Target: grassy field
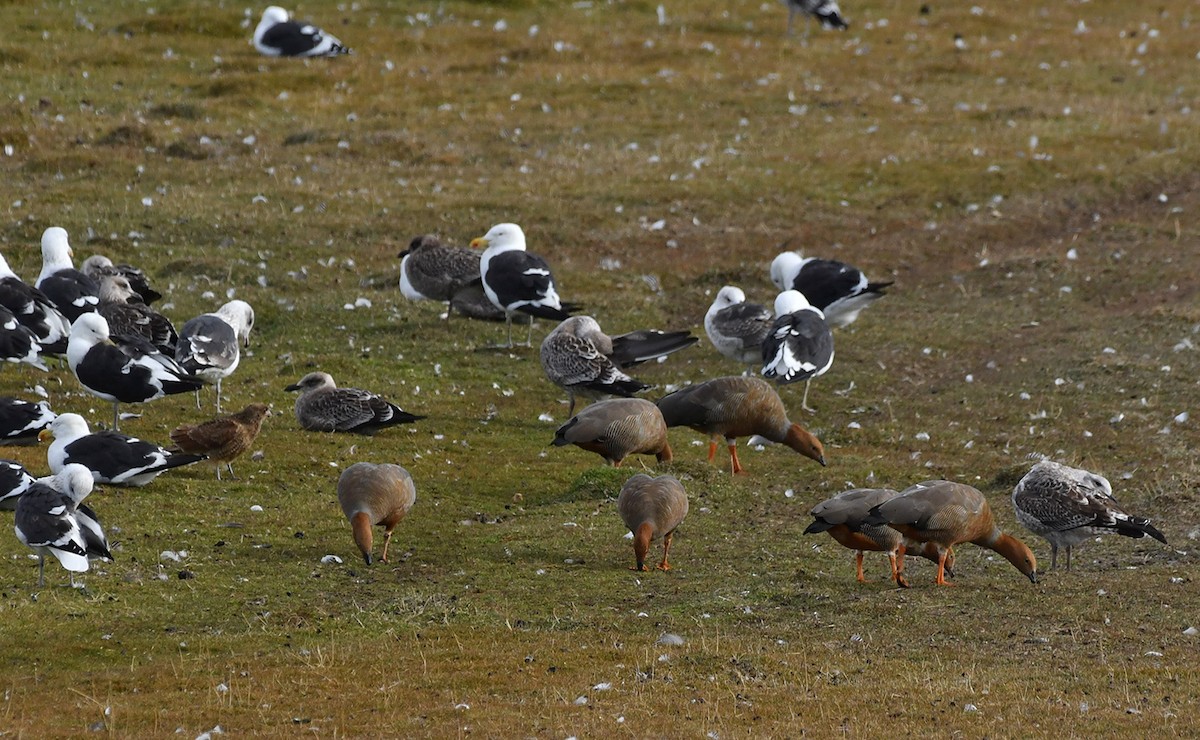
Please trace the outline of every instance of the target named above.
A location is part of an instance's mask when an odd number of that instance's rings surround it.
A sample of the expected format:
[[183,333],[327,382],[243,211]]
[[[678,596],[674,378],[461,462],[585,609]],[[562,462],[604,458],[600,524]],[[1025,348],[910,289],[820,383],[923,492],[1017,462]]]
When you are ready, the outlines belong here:
[[[779,2],[662,3],[618,2],[308,3],[297,9],[354,47],[351,57],[308,61],[263,59],[247,43],[262,8],[211,1],[19,2],[1,4],[0,252],[25,280],[37,278],[41,231],[54,224],[69,230],[78,260],[96,252],[141,265],[169,295],[161,309],[179,323],[238,296],[259,314],[252,352],[225,384],[226,408],[267,401],[277,410],[232,482],[201,465],[167,474],[145,489],[105,488],[90,498],[117,547],[72,589],[56,564],[36,590],[36,563],[11,534],[0,538],[0,734],[25,737],[184,734],[489,737],[1105,736],[1194,735],[1199,698],[1195,538],[1200,537],[1197,400],[1200,269],[1200,65],[1195,2],[845,2],[850,31],[787,38]],[[845,260],[896,286],[837,339],[836,364],[811,390],[815,414],[799,413],[801,387],[784,388],[785,402],[827,445],[827,469],[782,448],[743,451],[744,477],[705,463],[700,435],[673,429],[676,462],[661,467],[685,481],[693,506],[672,547],[673,572],[635,574],[614,496],[639,463],[611,471],[593,454],[548,446],[567,401],[543,376],[535,350],[493,351],[503,326],[441,318],[442,306],[406,303],[397,291],[398,251],[420,232],[464,244],[498,221],[516,221],[554,268],[561,292],[615,333],[648,326],[697,330],[716,290],[731,282],[769,304],[768,262],[783,247]],[[891,588],[882,555],[868,559],[869,585],[855,583],[852,554],[825,537],[803,537],[811,505],[850,486],[902,487],[933,476],[962,480],[986,492],[1004,528],[1026,539],[1048,568],[1049,546],[1016,526],[1007,494],[1037,455],[1101,471],[1130,510],[1153,518],[1172,544],[1112,537],[1079,547],[1072,572],[1054,571],[1033,586],[999,557],[969,545],[959,551],[957,588],[935,588],[929,563],[911,563],[911,590]],[[334,496],[338,471],[356,461],[399,462],[416,478],[418,503],[396,534],[393,563],[362,566]],[[389,397],[427,420],[368,439],[301,432],[283,388],[314,368]],[[105,421],[109,406],[83,392],[68,370],[4,367],[0,394],[31,398],[40,383],[55,409]],[[663,387],[741,371],[706,343],[635,374]],[[200,413],[189,395],[153,401],[121,429],[151,440],[212,413],[211,390]],[[45,473],[45,447],[1,451]]]

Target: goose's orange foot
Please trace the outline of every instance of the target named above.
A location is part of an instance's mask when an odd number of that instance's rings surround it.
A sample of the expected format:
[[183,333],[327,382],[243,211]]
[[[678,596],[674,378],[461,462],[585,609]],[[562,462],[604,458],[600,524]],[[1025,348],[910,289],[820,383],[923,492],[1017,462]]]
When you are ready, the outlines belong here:
[[643,572],[648,572],[649,568],[643,564],[644,565],[638,566],[632,566],[628,569],[632,571]]
[[896,583],[899,588],[909,588],[910,586],[909,582],[904,577],[904,576],[898,573],[895,578]]
[[657,570],[668,571],[672,569],[670,565],[665,560],[656,566]]

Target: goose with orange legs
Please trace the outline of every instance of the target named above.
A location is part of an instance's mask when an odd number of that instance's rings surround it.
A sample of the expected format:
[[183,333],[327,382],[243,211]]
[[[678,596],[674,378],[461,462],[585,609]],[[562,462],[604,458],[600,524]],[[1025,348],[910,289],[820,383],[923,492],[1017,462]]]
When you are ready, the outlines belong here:
[[[953,585],[945,580],[945,568],[953,547],[959,543],[968,542],[997,552],[1033,582],[1037,582],[1037,563],[1032,551],[1020,540],[1001,531],[996,524],[987,500],[981,492],[969,485],[943,480],[931,480],[914,485],[892,498],[871,508],[863,523],[870,525],[886,524],[911,540],[935,545],[939,558],[936,585]],[[905,587],[901,565],[897,583]]]
[[[891,571],[891,579],[899,585],[905,585],[902,580],[903,560],[908,548],[912,548],[911,554],[922,557],[935,563],[939,563],[939,553],[932,542],[920,543],[907,541],[897,530],[885,525],[868,525],[863,522],[870,509],[899,495],[897,491],[890,489],[851,489],[817,504],[810,512],[814,519],[803,534],[826,532],[837,542],[847,548],[856,551],[856,577],[859,583],[866,583],[863,568],[864,551],[881,551],[888,555]],[[945,566],[946,572],[953,577],[954,555],[950,553]]]
[[668,475],[652,478],[645,474],[637,474],[629,479],[622,488],[618,498],[618,511],[624,523],[634,535],[635,566],[630,570],[647,571],[646,560],[650,545],[653,540],[661,538],[663,542],[663,558],[656,568],[662,570],[670,570],[668,555],[674,532],[687,515],[689,506],[686,491],[677,479]]
[[817,437],[799,425],[791,422],[777,392],[765,381],[758,377],[729,376],[686,387],[660,399],[657,404],[668,427],[685,426],[710,436],[708,460],[714,460],[719,439],[724,438],[731,459],[732,473],[743,473],[736,449],[736,438],[758,435],[773,442],[781,443],[825,467],[824,448]]
[[387,553],[393,531],[415,503],[416,497],[415,485],[409,472],[401,466],[393,464],[375,464],[362,462],[350,466],[343,471],[337,485],[338,500],[345,516],[351,522],[353,538],[367,565],[373,563],[373,525],[384,526],[384,544],[379,560],[388,562]]

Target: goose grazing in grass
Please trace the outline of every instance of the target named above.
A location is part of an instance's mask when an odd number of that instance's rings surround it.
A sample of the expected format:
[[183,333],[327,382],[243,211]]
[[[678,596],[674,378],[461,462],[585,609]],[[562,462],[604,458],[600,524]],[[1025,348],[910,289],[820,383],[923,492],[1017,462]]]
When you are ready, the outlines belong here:
[[805,380],[805,388],[801,406],[805,411],[814,411],[806,404],[811,380],[829,371],[834,358],[833,336],[820,310],[809,304],[804,295],[794,290],[788,290],[777,296],[775,303],[776,317],[768,334],[762,343],[763,376],[782,384]]
[[39,433],[49,425],[56,416],[46,401],[32,402],[10,397],[0,397],[0,445],[30,446],[37,443]]
[[384,542],[380,558],[381,562],[388,562],[387,552],[394,530],[415,503],[416,493],[414,481],[406,468],[393,464],[356,463],[345,469],[339,478],[337,486],[338,500],[344,514],[351,524],[353,537],[367,565],[372,565],[373,535],[372,526],[384,526]]
[[[863,521],[867,525],[887,524],[907,538],[922,543],[931,543],[936,546],[939,561],[935,584],[951,585],[945,578],[945,569],[953,547],[964,541],[998,552],[1032,582],[1037,583],[1037,565],[1035,556],[1022,541],[1001,531],[995,522],[988,501],[981,492],[969,485],[943,480],[930,480],[912,486],[898,495],[872,507]],[[903,587],[909,585],[903,578],[902,565],[896,582]]]
[[[889,559],[892,580],[900,584],[903,559],[909,546],[914,550],[910,554],[918,555],[936,563],[940,560],[934,543],[907,543],[897,530],[882,524],[870,525],[863,523],[871,508],[898,495],[897,491],[890,489],[850,489],[817,504],[810,512],[815,520],[805,529],[804,534],[826,532],[837,542],[847,548],[856,551],[856,577],[859,583],[866,582],[863,570],[864,551],[881,551],[886,553]],[[952,577],[953,553],[947,557],[946,570]]]
[[689,503],[686,492],[680,481],[669,475],[652,478],[645,474],[637,474],[630,478],[621,489],[617,504],[619,513],[626,526],[633,534],[635,565],[631,570],[648,571],[646,560],[650,545],[653,540],[661,538],[663,542],[663,557],[656,567],[660,570],[670,570],[668,556],[674,532],[688,514]]
[[788,10],[787,35],[793,35],[794,17],[798,14],[803,14],[806,18],[805,38],[808,39],[812,19],[815,18],[821,23],[822,27],[835,30],[844,30],[848,27],[848,23],[841,14],[840,9],[836,0],[784,0]]
[[40,290],[24,282],[13,272],[4,258],[0,254],[0,305],[9,310],[21,324],[30,329],[37,338],[43,353],[60,355],[66,352],[67,342],[70,331],[70,323],[49,298]]
[[293,21],[288,11],[278,6],[270,6],[265,9],[253,35],[253,44],[260,53],[267,56],[306,57],[333,56],[350,53],[350,49],[344,45],[335,37],[310,23]]
[[728,448],[733,474],[743,473],[736,451],[736,438],[758,435],[770,441],[782,444],[825,466],[824,449],[819,439],[801,426],[790,421],[781,399],[769,383],[757,377],[732,376],[715,379],[683,388],[659,400],[657,404],[668,427],[685,426],[710,436],[708,460],[713,461],[719,440],[723,437]]
[[802,293],[811,304],[823,312],[826,323],[832,328],[841,328],[854,322],[862,310],[886,294],[884,289],[892,285],[893,281],[871,282],[860,269],[839,261],[809,257],[805,258],[793,251],[779,253],[770,266],[770,278],[780,291],[796,290]]
[[740,363],[754,365],[762,362],[762,344],[771,331],[774,316],[770,309],[758,304],[746,302],[746,295],[739,287],[728,285],[721,288],[706,314],[704,322],[706,334],[716,349],[723,355]]
[[582,449],[599,454],[612,466],[619,467],[622,461],[631,454],[655,455],[658,462],[671,462],[672,455],[667,436],[667,428],[661,412],[654,403],[642,399],[619,398],[599,401],[590,405],[574,416],[558,429],[552,444],[557,447],[573,444]]
[[95,310],[99,302],[97,283],[82,272],[74,268],[72,261],[73,250],[70,246],[66,230],[60,227],[49,227],[43,234],[41,242],[43,266],[35,285],[72,324],[83,314]]
[[1066,549],[1066,570],[1070,570],[1072,548],[1090,537],[1111,532],[1133,538],[1152,537],[1167,545],[1166,537],[1145,518],[1127,514],[1113,496],[1110,482],[1103,476],[1048,460],[1036,463],[1014,488],[1012,500],[1017,520],[1031,532],[1047,540],[1051,547],[1052,561],[1051,570],[1055,569],[1059,547]]
[[[185,370],[195,375],[206,383],[216,386],[216,412],[221,414],[221,382],[236,370],[240,362],[243,346],[248,348],[255,320],[253,308],[246,301],[232,300],[223,305],[214,313],[206,313],[189,320],[181,328],[175,354],[176,359]],[[196,389],[196,407],[200,408],[200,390]]]
[[[577,307],[561,300],[548,264],[542,257],[527,251],[525,234],[517,224],[503,223],[492,226],[486,234],[473,240],[469,245],[473,248],[484,248],[480,260],[480,275],[485,293],[492,304],[505,312],[509,349],[514,346],[512,339],[512,317],[519,312],[535,317],[561,321],[567,319]],[[532,323],[524,346],[531,347]]]
[[71,584],[75,585],[74,574],[88,571],[91,557],[113,559],[106,538],[94,511],[81,502],[92,492],[94,482],[91,473],[82,465],[68,465],[52,477],[40,479],[20,498],[16,508],[14,527],[17,538],[39,555],[39,587],[44,586],[44,568],[46,554],[53,555],[70,574]]
[[113,430],[119,429],[119,403],[143,403],[173,394],[195,391],[203,386],[203,379],[191,374],[172,357],[162,352],[148,341],[138,336],[111,336],[107,319],[92,311],[81,316],[73,323],[67,351],[68,366],[79,382],[88,392],[113,404]]
[[42,434],[43,438],[53,435],[54,441],[46,451],[50,470],[56,474],[72,463],[81,464],[92,472],[96,482],[135,487],[145,486],[165,471],[204,459],[204,455],[181,453],[174,453],[156,444],[114,431],[107,430],[91,433],[85,420],[79,414],[67,413],[58,416]]
[[231,477],[236,479],[231,462],[249,449],[258,435],[263,421],[271,413],[265,404],[252,403],[237,413],[212,419],[198,424],[182,424],[169,433],[174,447],[170,452],[181,452],[205,456],[216,466],[216,478],[221,481],[221,467],[226,467]]
[[400,424],[414,422],[426,417],[409,413],[396,405],[369,391],[353,388],[339,388],[328,373],[313,371],[296,383],[288,386],[284,390],[300,392],[295,404],[296,419],[304,429],[312,431],[355,433],[370,436],[381,430]]

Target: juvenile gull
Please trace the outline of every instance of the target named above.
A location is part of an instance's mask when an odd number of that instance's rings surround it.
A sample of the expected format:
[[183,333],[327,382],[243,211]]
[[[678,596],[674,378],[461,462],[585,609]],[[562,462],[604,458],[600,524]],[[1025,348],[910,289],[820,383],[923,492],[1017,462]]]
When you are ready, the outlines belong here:
[[831,329],[843,327],[857,320],[859,312],[872,303],[885,295],[884,289],[892,285],[894,281],[870,282],[862,271],[850,265],[837,261],[810,257],[806,259],[794,251],[782,252],[773,260],[770,270],[771,280],[780,291],[795,290],[801,292],[812,305],[822,311]]
[[1051,546],[1052,556],[1051,571],[1056,568],[1057,551],[1062,547],[1066,549],[1066,569],[1070,571],[1072,548],[1095,535],[1115,532],[1126,537],[1141,538],[1148,535],[1167,545],[1166,537],[1145,518],[1126,513],[1113,495],[1110,482],[1103,476],[1048,460],[1039,462],[1018,482],[1011,495],[1017,520],[1031,532],[1047,540]]
[[671,569],[668,560],[669,551],[675,531],[687,515],[689,504],[686,492],[679,480],[669,475],[663,475],[655,478],[639,473],[626,481],[618,497],[617,508],[623,522],[634,535],[635,566],[630,570],[649,571],[646,561],[650,545],[653,540],[661,538],[663,542],[663,557],[655,568],[666,571]]
[[746,302],[745,292],[735,286],[729,285],[721,288],[705,316],[704,324],[706,333],[714,347],[723,355],[740,363],[755,365],[762,362],[762,344],[772,328],[773,316],[771,310],[759,304]]
[[[446,245],[431,234],[416,236],[408,248],[399,253],[401,260],[400,289],[403,296],[412,301],[426,300],[445,301],[449,303],[449,313],[457,311],[465,317],[495,321],[505,321],[505,312],[490,302],[483,288],[480,271],[480,254],[478,250]],[[519,314],[513,317],[518,323],[530,323],[529,315]]]
[[265,9],[253,36],[253,44],[261,54],[269,56],[291,56],[302,57],[333,56],[350,53],[350,49],[342,44],[337,38],[307,22],[291,21],[289,11],[277,6],[270,6]]
[[351,524],[353,538],[367,565],[372,565],[373,526],[383,526],[385,530],[381,561],[388,562],[387,552],[395,528],[415,503],[416,497],[415,485],[409,472],[401,466],[393,464],[376,464],[361,462],[347,467],[340,476],[337,485],[338,500],[344,514]]
[[613,342],[601,330],[597,322],[589,316],[575,316],[562,321],[543,341],[540,350],[541,363],[547,378],[568,393],[570,401],[568,415],[573,414],[577,395],[596,397],[607,395],[631,396],[652,386],[636,380],[621,371],[609,357],[613,350]]
[[60,227],[49,227],[43,234],[41,242],[43,266],[35,285],[57,308],[73,324],[82,314],[96,310],[99,301],[97,283],[73,266],[72,259],[73,252],[70,246],[66,230]]
[[270,413],[266,404],[252,403],[237,413],[220,417],[197,424],[181,424],[170,433],[170,438],[175,446],[168,451],[190,453],[205,456],[215,464],[217,479],[221,481],[221,468],[225,465],[231,477],[236,479],[232,466],[232,461],[249,449],[260,431],[262,422]]
[[805,390],[801,405],[804,410],[813,411],[807,404],[808,389],[812,378],[822,375],[831,367],[834,357],[833,334],[825,322],[821,311],[810,305],[804,295],[794,290],[788,290],[778,295],[775,302],[776,316],[769,333],[761,345],[762,375],[781,384],[805,380]]
[[175,355],[178,338],[176,329],[167,317],[142,303],[126,277],[115,273],[105,273],[99,277],[99,293],[100,301],[96,311],[107,320],[111,335],[140,336],[168,355]]
[[190,374],[172,357],[163,353],[143,338],[132,336],[110,336],[108,322],[100,314],[92,312],[81,316],[73,323],[67,354],[69,367],[84,388],[94,395],[113,403],[114,415],[113,429],[119,429],[119,404],[147,402],[171,394],[195,391],[204,384],[200,378]]
[[657,406],[649,401],[632,398],[618,398],[599,401],[588,406],[572,417],[557,430],[552,444],[557,447],[573,444],[582,449],[599,454],[611,465],[618,468],[625,457],[632,454],[653,454],[659,462],[671,462],[672,452],[668,441],[666,424]]
[[33,402],[11,397],[0,397],[0,445],[12,445],[29,446],[37,443],[39,434],[56,416],[46,401]]
[[[469,246],[475,248],[484,247],[480,262],[480,274],[485,294],[496,307],[505,311],[509,348],[513,347],[511,328],[513,315],[522,312],[531,316],[561,321],[569,317],[577,307],[560,299],[548,264],[539,256],[527,251],[524,233],[517,224],[503,223],[493,226],[484,236],[474,239]],[[524,346],[531,346],[532,324]]]
[[329,373],[315,372],[306,375],[297,383],[287,386],[284,390],[301,392],[295,403],[295,412],[297,420],[304,429],[313,431],[357,433],[370,436],[383,429],[403,423],[409,423],[425,418],[405,411],[396,405],[369,391],[353,388],[338,388]]
[[108,257],[101,255],[91,255],[81,264],[80,269],[86,275],[99,283],[102,276],[108,274],[115,274],[126,278],[137,297],[137,302],[143,303],[148,306],[163,297],[161,293],[154,289],[150,284],[148,279],[142,270],[129,264],[115,264]]
[[743,473],[736,451],[736,438],[757,435],[784,445],[824,466],[824,447],[814,434],[789,420],[782,401],[770,384],[760,378],[731,376],[716,379],[683,388],[659,400],[657,404],[668,427],[686,426],[710,436],[708,460],[713,461],[719,439],[724,438],[731,459],[732,473]]
[[[176,359],[186,371],[197,376],[206,383],[216,385],[216,411],[221,413],[221,381],[233,373],[239,365],[242,346],[248,347],[250,335],[254,325],[255,315],[251,306],[243,300],[233,300],[223,305],[214,313],[206,313],[189,320],[181,328],[175,354]],[[200,408],[199,388],[196,392],[196,405]]]
[[204,455],[171,452],[159,445],[107,429],[90,434],[86,421],[79,414],[67,413],[59,416],[42,436],[53,435],[54,439],[46,454],[51,472],[57,473],[70,463],[78,463],[90,470],[98,483],[137,487],[145,486],[158,476],[168,470],[204,459]]

